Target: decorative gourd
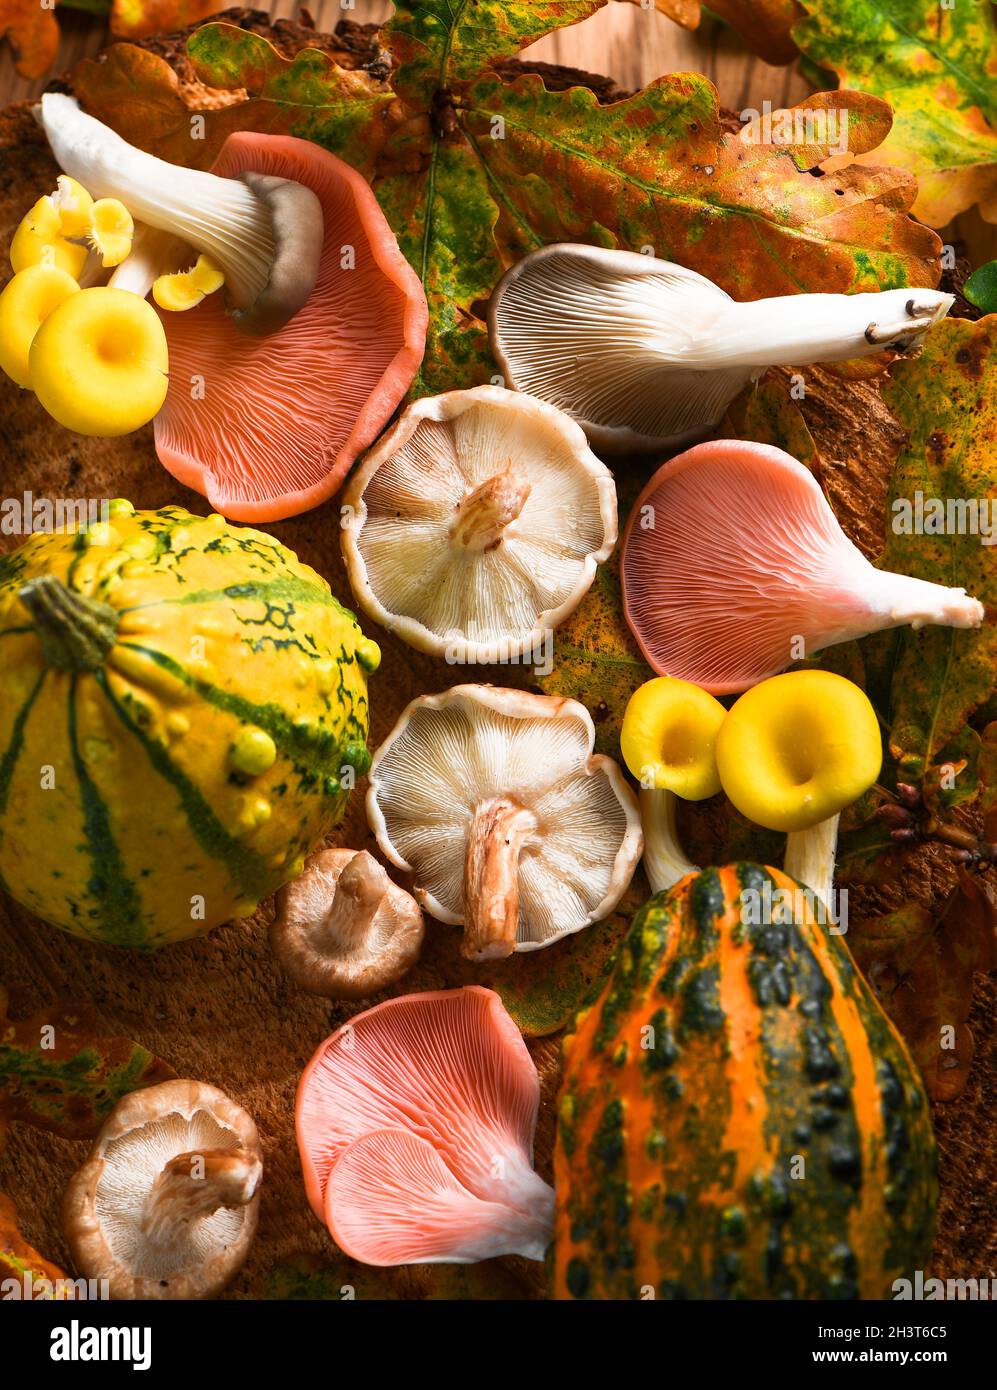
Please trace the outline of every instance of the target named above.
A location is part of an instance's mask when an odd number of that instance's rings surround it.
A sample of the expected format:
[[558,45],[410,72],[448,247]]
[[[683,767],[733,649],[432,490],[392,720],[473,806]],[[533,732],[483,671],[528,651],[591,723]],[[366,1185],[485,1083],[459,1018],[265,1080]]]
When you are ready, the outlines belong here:
[[323,579],[274,538],[257,530],[229,526],[221,515],[197,517],[176,506],[144,513],[121,501],[111,503],[109,520],[75,533],[39,534],[0,560],[0,885],[35,914],[81,937],[144,949],[178,941],[253,911],[259,900],[300,872],[305,858],[339,817],[355,777],[368,767],[366,674],[376,668],[380,655]]
[[[687,877],[639,911],[599,997],[578,1015],[568,1039],[555,1154],[556,1220],[553,1291],[560,1298],[890,1298],[892,1281],[926,1265],[931,1246],[936,1204],[935,1153],[926,1094],[903,1042],[877,1004],[840,937],[815,922],[797,884],[777,870],[741,863]],[[779,888],[796,895],[788,923],[778,922]]]

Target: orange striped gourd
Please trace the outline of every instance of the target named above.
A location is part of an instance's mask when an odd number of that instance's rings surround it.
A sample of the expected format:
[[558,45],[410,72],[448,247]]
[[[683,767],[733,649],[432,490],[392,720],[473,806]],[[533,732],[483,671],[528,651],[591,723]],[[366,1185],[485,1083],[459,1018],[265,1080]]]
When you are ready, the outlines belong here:
[[[906,1047],[869,990],[841,937],[817,922],[795,883],[780,872],[749,863],[692,874],[639,911],[598,997],[579,1014],[567,1039],[555,1158],[557,1206],[553,1280],[556,1297],[591,1298],[889,1298],[893,1281],[927,1264],[936,1205],[935,1152],[926,1093]],[[795,896],[787,920],[779,920],[780,888]]]

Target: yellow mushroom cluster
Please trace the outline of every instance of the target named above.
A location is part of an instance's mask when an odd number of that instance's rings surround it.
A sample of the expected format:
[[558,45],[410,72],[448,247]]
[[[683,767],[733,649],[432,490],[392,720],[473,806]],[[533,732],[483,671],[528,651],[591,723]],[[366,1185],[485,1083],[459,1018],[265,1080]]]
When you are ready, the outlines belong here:
[[[163,405],[168,385],[168,347],[161,320],[144,296],[150,284],[123,274],[120,287],[116,270],[127,266],[139,231],[125,203],[113,197],[95,199],[79,181],[61,173],[55,191],[39,198],[21,221],[11,244],[10,259],[14,275],[0,294],[0,367],[18,386],[34,391],[41,404],[61,425],[86,435],[115,436],[131,432],[152,419]],[[207,256],[200,255],[191,269],[150,277],[152,296],[160,309],[186,311],[223,286],[224,276]],[[109,283],[100,283],[109,271]]]

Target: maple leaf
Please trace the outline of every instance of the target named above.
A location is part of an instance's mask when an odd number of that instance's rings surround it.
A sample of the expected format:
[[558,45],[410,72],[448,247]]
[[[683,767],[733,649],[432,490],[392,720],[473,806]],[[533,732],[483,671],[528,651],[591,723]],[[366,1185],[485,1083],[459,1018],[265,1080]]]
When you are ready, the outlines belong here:
[[7,991],[0,985],[0,1126],[19,1120],[67,1138],[92,1138],[119,1099],[126,1093],[174,1077],[173,1070],[147,1050],[127,1038],[100,1036],[96,1030],[91,1006],[62,1004],[50,1007],[21,1022],[11,1022],[7,1016]]
[[911,903],[889,914],[860,924],[848,935],[849,946],[859,966],[910,1047],[921,1070],[930,1096],[937,1101],[952,1100],[964,1087],[974,1051],[973,1037],[967,1021],[972,999],[973,973],[997,967],[997,902],[989,881],[962,870],[938,921],[926,907]]
[[[394,59],[389,81],[341,68],[316,48],[286,59],[264,39],[227,24],[207,24],[190,37],[187,50],[198,79],[213,88],[248,96],[200,114],[195,126],[167,63],[125,44],[77,67],[73,83],[85,106],[131,141],[175,162],[206,167],[228,133],[239,128],[287,133],[315,140],[368,176],[404,253],[419,274],[431,309],[427,351],[415,394],[479,384],[495,375],[480,309],[504,270],[527,249],[561,239],[655,251],[711,277],[739,299],[812,290],[849,291],[937,282],[938,237],[906,216],[916,189],[903,170],[849,168],[815,178],[809,170],[827,151],[808,145],[754,143],[722,129],[716,90],[704,76],[672,73],[625,100],[601,105],[587,87],[550,91],[538,75],[494,69],[542,33],[592,14],[605,0],[428,1],[399,7],[379,37]],[[878,98],[858,94],[848,97],[857,146],[869,150],[888,129],[888,110]]]
[[0,1192],[0,1291],[8,1280],[14,1280],[19,1289],[23,1290],[27,1279],[33,1299],[73,1299],[76,1295],[76,1285],[60,1268],[46,1260],[22,1235],[18,1227],[16,1208],[8,1197]]
[[808,17],[793,27],[792,36],[810,63],[836,73],[842,86],[880,95],[891,102],[895,116],[894,127],[875,157],[911,170],[920,184],[914,213],[930,225],[940,227],[978,201],[985,220],[997,221],[997,32],[991,0],[961,0],[950,6],[931,0],[801,0]]

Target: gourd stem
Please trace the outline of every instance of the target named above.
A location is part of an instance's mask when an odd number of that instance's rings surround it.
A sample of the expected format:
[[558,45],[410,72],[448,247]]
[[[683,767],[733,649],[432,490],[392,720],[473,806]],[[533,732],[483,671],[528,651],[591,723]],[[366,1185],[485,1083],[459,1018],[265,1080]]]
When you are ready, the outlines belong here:
[[323,921],[315,926],[313,940],[313,948],[335,954],[353,949],[364,940],[389,888],[388,875],[380,863],[366,851],[359,851],[342,871],[337,881],[331,906]]
[[168,1161],[153,1184],[145,1203],[141,1223],[144,1235],[153,1244],[170,1244],[176,1241],[181,1228],[219,1209],[246,1205],[256,1193],[262,1172],[261,1161],[238,1150],[209,1150],[204,1152],[185,1152]]
[[465,929],[461,951],[465,958],[473,960],[501,959],[513,953],[517,936],[519,912],[519,858],[523,846],[538,824],[533,813],[511,798],[497,795],[481,803],[474,813],[466,849],[464,888]]
[[834,815],[805,830],[788,832],[783,868],[787,874],[811,890],[828,911],[830,917],[839,817]]
[[644,868],[652,892],[656,893],[667,890],[688,874],[698,872],[698,867],[689,861],[683,852],[678,839],[676,821],[677,797],[673,791],[657,788],[641,788],[640,793],[641,818],[644,836]]
[[47,664],[63,671],[94,671],[102,667],[116,640],[119,614],[109,605],[71,590],[53,575],[42,575],[26,583],[19,591],[18,597],[33,619]]

